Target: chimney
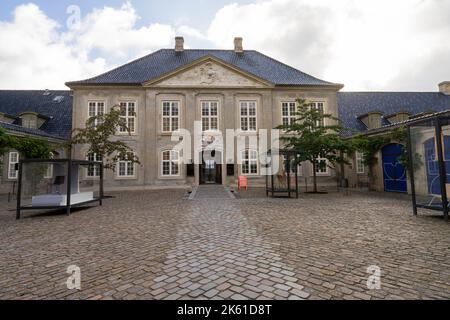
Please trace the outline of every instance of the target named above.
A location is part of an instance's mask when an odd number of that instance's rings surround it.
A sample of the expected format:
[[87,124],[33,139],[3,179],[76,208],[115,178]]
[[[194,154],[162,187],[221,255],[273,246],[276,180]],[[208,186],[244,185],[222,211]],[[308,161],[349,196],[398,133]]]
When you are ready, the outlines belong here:
[[243,38],[241,37],[236,37],[234,40],[234,49],[235,53],[240,54],[242,54],[244,52],[243,47]]
[[445,95],[450,95],[450,81],[445,81],[439,84],[439,92]]
[[176,37],[175,40],[175,52],[180,53],[184,51],[184,38],[182,37]]

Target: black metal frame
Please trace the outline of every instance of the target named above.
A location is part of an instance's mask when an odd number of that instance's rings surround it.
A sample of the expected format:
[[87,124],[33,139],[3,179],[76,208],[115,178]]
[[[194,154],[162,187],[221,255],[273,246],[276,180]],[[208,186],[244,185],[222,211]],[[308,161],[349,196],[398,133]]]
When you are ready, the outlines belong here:
[[[19,161],[18,167],[18,186],[17,197],[16,218],[18,221],[21,217],[21,210],[37,210],[66,209],[67,214],[71,215],[71,208],[79,207],[91,203],[98,202],[101,207],[103,203],[104,193],[104,188],[103,184],[104,178],[104,167],[102,162],[82,160],[64,159],[27,159]],[[62,206],[23,206],[21,202],[23,163],[67,163],[67,200],[66,205]],[[72,165],[97,165],[100,167],[99,186],[99,197],[95,198],[91,200],[75,204],[71,204],[71,183]]]
[[[283,188],[276,188],[274,183],[275,175],[270,173],[270,175],[266,173],[266,195],[268,198],[270,194],[271,197],[287,198],[291,198],[293,193],[297,199],[299,197],[298,174],[298,166],[296,165],[294,169],[295,177],[295,189],[292,189],[291,180],[291,161],[296,159],[297,155],[297,152],[290,150],[279,150],[279,155],[284,156],[286,164],[285,169],[286,171],[287,189]],[[270,152],[267,154],[270,155]],[[266,167],[269,168],[270,166]]]
[[[449,201],[448,201],[446,188],[447,178],[444,155],[442,136],[442,126],[443,120],[450,121],[450,116],[442,115],[438,115],[433,117],[429,117],[428,118],[409,122],[407,127],[408,141],[408,147],[409,169],[411,188],[413,207],[413,214],[417,216],[417,208],[424,208],[443,212],[444,218],[447,222],[449,218]],[[411,126],[420,126],[420,124],[428,124],[433,123],[435,130],[435,136],[437,148],[439,170],[442,204],[442,208],[423,204],[418,204],[417,199],[415,186],[414,169],[412,145]]]

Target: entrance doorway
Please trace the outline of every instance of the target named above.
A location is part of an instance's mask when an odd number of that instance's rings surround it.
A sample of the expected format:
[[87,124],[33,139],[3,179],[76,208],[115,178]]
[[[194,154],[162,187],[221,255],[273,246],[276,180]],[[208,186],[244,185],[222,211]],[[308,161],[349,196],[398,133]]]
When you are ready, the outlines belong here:
[[210,151],[203,151],[201,154],[202,163],[199,167],[200,180],[200,184],[222,184],[222,168],[221,153],[214,150]]
[[384,178],[384,186],[386,192],[392,192],[407,193],[407,183],[406,172],[405,167],[401,164],[399,159],[403,152],[403,146],[399,144],[389,144],[382,149],[382,158]]

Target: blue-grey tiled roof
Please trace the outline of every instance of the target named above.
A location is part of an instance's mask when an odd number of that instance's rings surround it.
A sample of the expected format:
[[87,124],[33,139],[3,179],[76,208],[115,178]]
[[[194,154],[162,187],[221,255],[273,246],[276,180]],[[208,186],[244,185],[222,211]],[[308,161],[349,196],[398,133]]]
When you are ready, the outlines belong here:
[[[36,90],[0,90],[0,112],[13,116],[18,117],[24,112],[34,112],[48,118],[46,122],[36,133],[43,132],[53,137],[58,137],[66,139],[70,137],[72,128],[72,108],[73,98],[70,91],[52,90],[48,91]],[[20,125],[18,118],[12,124]]]
[[383,121],[382,125],[390,125],[389,121],[384,118],[402,111],[408,112],[413,116],[425,112],[432,111],[437,112],[450,109],[450,96],[437,92],[338,92],[338,103],[339,117],[346,128],[358,131],[366,131],[367,129],[363,123],[357,117],[371,112],[378,111],[384,113]]
[[16,124],[12,124],[0,121],[0,127],[1,127],[7,130],[23,133],[30,135],[41,137],[52,138],[59,139],[63,139],[59,136],[52,135],[42,130],[38,129],[36,129],[26,128]]
[[162,49],[160,50],[93,78],[85,80],[72,82],[68,82],[67,85],[105,85],[124,84],[134,85],[141,84],[176,70],[195,61],[208,56],[212,56],[234,66],[244,71],[276,85],[296,85],[325,86],[336,85],[316,78],[278,61],[256,51],[246,51],[242,54],[237,54],[232,50],[204,50],[200,49],[192,50],[186,50],[181,53],[177,53],[172,49]]

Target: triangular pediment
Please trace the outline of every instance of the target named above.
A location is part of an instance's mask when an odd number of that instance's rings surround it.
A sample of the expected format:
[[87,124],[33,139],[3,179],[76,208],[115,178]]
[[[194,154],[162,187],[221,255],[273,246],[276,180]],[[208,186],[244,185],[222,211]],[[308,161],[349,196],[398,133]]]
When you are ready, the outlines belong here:
[[263,80],[254,76],[212,57],[208,57],[199,60],[189,65],[176,70],[157,79],[144,83],[144,86],[169,87],[218,87],[240,88],[244,87],[253,88],[260,88],[270,86],[270,84]]

